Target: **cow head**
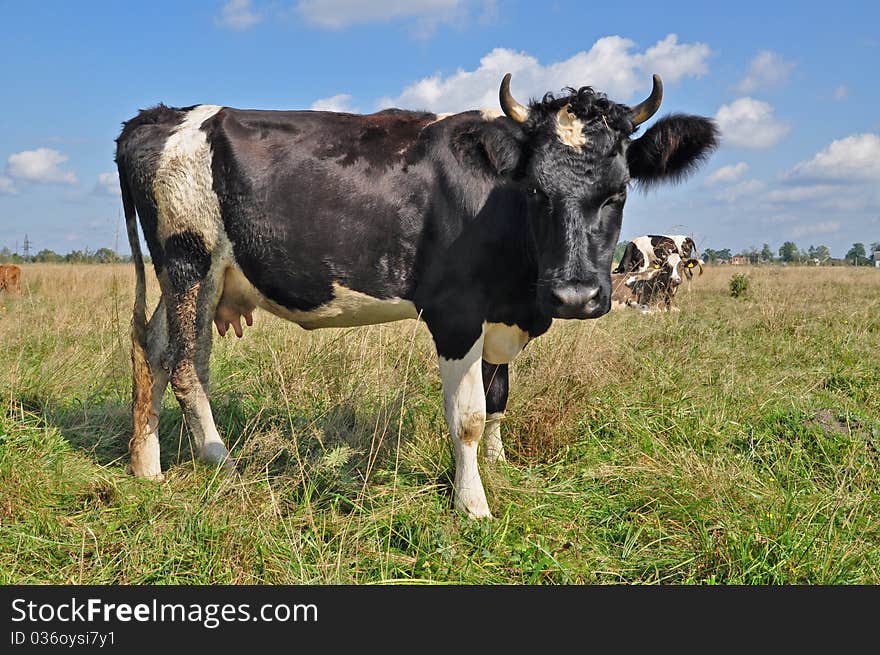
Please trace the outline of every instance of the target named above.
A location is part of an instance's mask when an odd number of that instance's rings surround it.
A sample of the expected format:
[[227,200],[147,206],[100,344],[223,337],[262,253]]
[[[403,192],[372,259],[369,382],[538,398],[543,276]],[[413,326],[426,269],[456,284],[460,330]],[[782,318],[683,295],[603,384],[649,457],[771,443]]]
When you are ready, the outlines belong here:
[[525,107],[510,95],[510,73],[501,83],[500,100],[503,111],[520,129],[515,146],[500,147],[508,170],[516,170],[516,178],[527,198],[529,231],[538,267],[538,302],[554,318],[596,318],[610,311],[611,260],[618,237],[629,183],[634,180],[647,188],[664,181],[679,181],[718,146],[718,130],[712,121],[704,117],[675,115],[661,119],[637,139],[632,136],[639,126],[658,110],[662,97],[662,84],[658,75],[654,75],[652,94],[635,108],[616,103],[590,88],[568,89],[559,97],[549,94]]
[[695,243],[691,238],[683,235],[644,235],[629,242],[618,265],[614,270],[615,273],[654,271],[657,275],[652,288],[665,290],[671,297],[684,278],[691,280],[695,268],[702,274],[702,262],[697,256]]

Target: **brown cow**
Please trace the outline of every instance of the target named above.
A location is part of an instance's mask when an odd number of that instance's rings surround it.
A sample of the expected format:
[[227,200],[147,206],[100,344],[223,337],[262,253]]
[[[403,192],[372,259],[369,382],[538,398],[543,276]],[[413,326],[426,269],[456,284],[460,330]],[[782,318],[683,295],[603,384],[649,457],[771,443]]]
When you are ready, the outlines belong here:
[[10,294],[14,293],[16,294],[20,293],[20,284],[21,270],[18,266],[12,265],[0,265],[0,292],[5,291]]

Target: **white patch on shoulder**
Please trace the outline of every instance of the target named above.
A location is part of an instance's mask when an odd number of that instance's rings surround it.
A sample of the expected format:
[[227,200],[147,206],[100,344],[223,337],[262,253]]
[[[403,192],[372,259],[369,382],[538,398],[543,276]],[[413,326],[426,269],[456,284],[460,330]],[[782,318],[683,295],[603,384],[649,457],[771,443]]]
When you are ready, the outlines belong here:
[[503,112],[493,109],[483,109],[479,111],[484,121],[492,121],[501,117],[504,116]]
[[558,112],[556,119],[556,133],[558,138],[561,143],[574,149],[580,151],[581,147],[587,143],[587,139],[583,132],[583,123],[573,114],[568,109],[568,104]]
[[153,183],[153,190],[159,210],[157,233],[162,244],[171,236],[186,231],[194,232],[202,237],[208,250],[212,252],[217,243],[222,230],[219,202],[213,188],[212,165],[212,153],[205,134],[200,128],[203,122],[216,114],[222,107],[214,105],[199,105],[189,111],[184,120],[169,137],[164,146]]
[[524,347],[529,340],[528,332],[524,331],[517,326],[510,326],[503,323],[488,323],[484,324],[484,338],[482,358],[491,364],[499,365],[511,362]]

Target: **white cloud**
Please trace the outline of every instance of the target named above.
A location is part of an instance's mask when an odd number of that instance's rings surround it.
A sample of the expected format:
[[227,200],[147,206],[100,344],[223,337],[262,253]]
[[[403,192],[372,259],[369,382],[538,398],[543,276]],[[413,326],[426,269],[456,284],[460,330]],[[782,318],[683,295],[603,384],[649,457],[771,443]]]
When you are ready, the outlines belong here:
[[464,0],[410,0],[404,3],[397,0],[374,0],[367,2],[360,0],[301,0],[297,4],[296,8],[309,24],[328,29],[340,29],[352,25],[379,21],[386,22],[401,19],[418,19],[422,28],[429,30],[437,24],[450,21],[461,15],[468,3]]
[[221,15],[217,20],[218,25],[231,29],[241,31],[251,28],[262,20],[263,16],[253,10],[251,0],[229,0],[223,7],[221,11]]
[[835,100],[839,101],[843,100],[847,98],[849,94],[849,88],[845,85],[840,85],[834,90],[833,97]]
[[117,172],[107,172],[98,174],[97,182],[95,188],[95,193],[103,195],[116,196],[120,195],[119,177]]
[[313,110],[326,111],[355,113],[358,109],[351,104],[352,98],[351,94],[338,94],[333,96],[316,100],[310,107]]
[[707,179],[707,184],[714,185],[721,183],[730,183],[737,180],[748,171],[749,167],[746,162],[739,162],[739,163],[722,167],[710,175]]
[[788,231],[792,238],[800,238],[806,236],[835,233],[839,231],[841,226],[840,222],[836,221],[825,221],[817,223],[797,226]]
[[794,67],[793,63],[786,60],[779,54],[771,51],[762,51],[751,61],[747,75],[733,88],[740,93],[749,94],[759,89],[774,88],[787,81],[790,73]]
[[763,190],[766,186],[764,182],[752,179],[743,181],[726,188],[718,192],[714,198],[731,203],[735,202],[741,198],[754,195]]
[[0,195],[12,195],[17,194],[17,190],[12,179],[3,175],[0,175]]
[[685,77],[700,77],[708,71],[707,61],[711,51],[707,45],[701,43],[680,44],[674,33],[643,52],[635,51],[636,43],[616,35],[599,38],[588,51],[578,52],[566,60],[545,65],[529,54],[498,47],[484,56],[475,70],[459,70],[447,76],[437,74],[420,80],[406,87],[399,96],[382,98],[379,107],[394,106],[443,112],[451,112],[482,108],[497,108],[499,83],[505,73],[512,72],[512,92],[523,104],[531,97],[540,97],[550,90],[557,91],[564,87],[589,85],[622,102],[640,101],[650,93],[652,73],[658,72],[667,84],[674,83]]
[[792,171],[793,177],[828,179],[850,181],[869,181],[880,180],[880,136],[872,133],[865,133],[850,136],[833,142],[815,155],[812,159],[797,164]]
[[778,203],[795,203],[807,200],[814,200],[826,197],[839,191],[839,187],[832,185],[812,185],[810,186],[796,186],[789,188],[776,189],[766,194],[765,199],[771,202]]
[[30,151],[24,151],[8,156],[7,171],[10,177],[21,179],[33,182],[77,184],[75,172],[62,170],[59,166],[68,160],[67,156],[53,149],[45,148],[40,148]]
[[757,149],[770,147],[779,142],[789,132],[789,126],[775,117],[773,107],[767,103],[748,97],[742,97],[727,105],[723,105],[717,112],[715,117],[722,132],[724,142],[731,145]]

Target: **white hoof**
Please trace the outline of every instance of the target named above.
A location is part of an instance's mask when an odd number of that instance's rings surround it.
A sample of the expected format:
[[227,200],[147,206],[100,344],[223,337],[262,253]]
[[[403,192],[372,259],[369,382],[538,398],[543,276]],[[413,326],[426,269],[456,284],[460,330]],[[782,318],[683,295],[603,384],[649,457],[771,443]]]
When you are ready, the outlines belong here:
[[145,439],[139,442],[134,442],[130,449],[131,453],[131,457],[128,469],[131,474],[139,478],[156,481],[164,481],[164,476],[162,473],[160,463],[160,450],[158,440],[153,433]]
[[211,465],[218,465],[229,472],[235,470],[234,462],[224,444],[217,442],[209,442],[203,446],[199,454],[199,459],[204,463]]
[[485,461],[491,464],[506,461],[506,457],[503,444],[500,433],[500,423],[496,421],[487,422],[486,430],[483,437],[482,444],[482,450]]
[[460,492],[456,491],[454,495],[454,504],[456,509],[464,513],[470,518],[476,519],[493,518],[484,493],[480,488],[479,492],[472,490],[467,490]]

